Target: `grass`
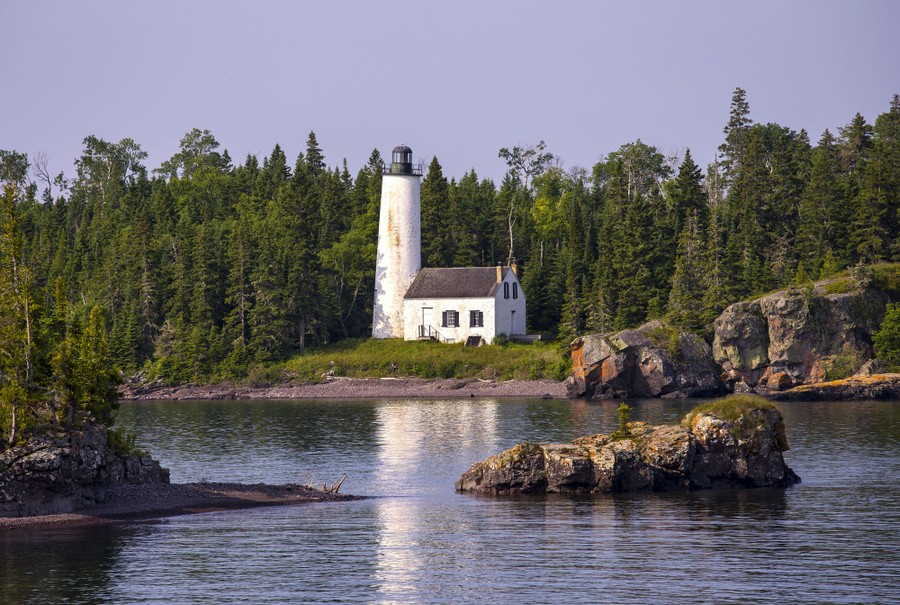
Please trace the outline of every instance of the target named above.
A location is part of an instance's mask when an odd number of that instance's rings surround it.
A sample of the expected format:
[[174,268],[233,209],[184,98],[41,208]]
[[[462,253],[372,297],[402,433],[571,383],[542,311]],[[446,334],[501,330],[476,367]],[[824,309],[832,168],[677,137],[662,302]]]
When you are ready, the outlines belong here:
[[694,418],[701,415],[710,415],[725,421],[734,422],[738,421],[742,416],[746,417],[755,409],[778,409],[775,405],[761,397],[753,395],[732,395],[724,398],[701,404],[695,407],[684,417],[683,424],[689,426]]
[[680,360],[681,356],[681,340],[678,328],[662,322],[659,326],[645,334],[653,343],[654,347],[664,349],[672,360]]
[[[567,356],[563,357],[555,343],[509,344],[467,348],[461,344],[448,344],[429,341],[405,341],[398,339],[369,339],[344,339],[337,343],[312,349],[268,368],[251,371],[247,379],[248,384],[263,384],[287,380],[318,381],[329,368],[331,361],[335,361],[335,376],[358,378],[395,377],[508,379],[535,380],[540,379],[563,380],[570,369],[570,362]],[[396,364],[396,370],[391,372],[391,364]]]

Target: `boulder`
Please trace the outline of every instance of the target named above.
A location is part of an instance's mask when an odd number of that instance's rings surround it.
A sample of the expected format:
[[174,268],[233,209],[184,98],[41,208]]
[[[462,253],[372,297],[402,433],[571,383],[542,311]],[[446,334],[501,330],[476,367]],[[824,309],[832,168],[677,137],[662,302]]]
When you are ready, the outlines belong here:
[[860,364],[874,356],[871,336],[881,323],[888,298],[886,293],[871,288],[826,295],[821,286],[809,292],[787,290],[731,305],[716,320],[712,350],[715,362],[721,365],[727,386],[736,392],[760,392],[781,391],[796,385],[823,382],[829,368],[839,359],[858,359]]
[[566,383],[568,396],[591,398],[661,397],[674,398],[712,395],[724,392],[720,377],[721,370],[714,362],[709,345],[699,336],[689,333],[680,333],[660,322],[654,320],[635,330],[625,330],[617,333],[588,335],[579,338],[571,343],[572,372]]
[[28,516],[71,512],[81,506],[104,502],[110,486],[120,484],[169,483],[169,472],[149,456],[137,454],[122,454],[109,445],[107,428],[89,422],[82,429],[63,434],[34,437],[24,444],[0,452],[0,517]]
[[473,465],[455,484],[457,491],[496,494],[542,493],[596,493],[774,486],[786,487],[799,482],[800,478],[785,464],[782,453],[788,449],[781,413],[774,406],[762,402],[745,407],[736,419],[713,409],[688,415],[680,426],[650,426],[644,423],[629,423],[629,437],[615,440],[604,434],[577,439],[571,444],[521,444]]

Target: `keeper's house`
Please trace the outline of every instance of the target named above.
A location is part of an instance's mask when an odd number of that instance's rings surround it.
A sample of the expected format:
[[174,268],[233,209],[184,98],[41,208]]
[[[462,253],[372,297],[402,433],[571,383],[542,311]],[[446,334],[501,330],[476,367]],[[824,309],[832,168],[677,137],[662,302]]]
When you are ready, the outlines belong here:
[[479,337],[489,345],[497,335],[513,336],[526,334],[525,297],[514,266],[506,267],[423,268],[416,275],[403,299],[404,340],[430,339],[445,342],[477,342]]

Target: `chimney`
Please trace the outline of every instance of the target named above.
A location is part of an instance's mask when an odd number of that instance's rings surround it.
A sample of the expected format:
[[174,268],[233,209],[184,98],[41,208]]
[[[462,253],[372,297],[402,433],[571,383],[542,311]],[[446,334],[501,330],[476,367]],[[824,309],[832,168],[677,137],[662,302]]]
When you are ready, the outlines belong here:
[[511,260],[511,264],[510,266],[514,274],[518,277],[518,269],[517,262],[515,257],[514,256]]
[[496,269],[496,275],[497,283],[501,283],[502,281],[502,267],[500,263],[498,263]]

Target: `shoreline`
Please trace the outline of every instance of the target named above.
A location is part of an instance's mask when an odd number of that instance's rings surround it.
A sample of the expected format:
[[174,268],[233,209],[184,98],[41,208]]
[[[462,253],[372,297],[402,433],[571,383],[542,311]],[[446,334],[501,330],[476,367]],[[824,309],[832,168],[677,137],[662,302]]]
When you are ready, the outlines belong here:
[[282,506],[321,502],[334,502],[360,500],[364,497],[332,493],[302,485],[290,484],[284,485],[221,483],[204,483],[170,484],[166,483],[111,486],[105,503],[80,507],[71,512],[23,517],[0,517],[0,530],[27,529],[48,529],[98,526],[134,522],[151,522],[169,517],[271,506]]
[[[186,400],[251,400],[284,399],[413,399],[509,398],[572,399],[567,395],[566,383],[549,380],[486,380],[474,378],[460,379],[386,378],[352,378],[336,377],[322,382],[290,383],[259,387],[236,386],[230,383],[203,385],[191,384],[172,386],[154,383],[122,386],[119,399],[126,401]],[[900,374],[878,374],[869,376],[854,376],[841,380],[804,385],[783,391],[768,391],[755,393],[776,401],[802,401],[883,399],[900,400]]]
[[472,379],[375,378],[345,378],[337,377],[326,381],[313,383],[285,384],[262,387],[240,387],[229,383],[169,386],[158,384],[126,386],[120,390],[121,401],[178,400],[240,400],[285,399],[353,399],[390,398],[442,398],[509,397],[556,399],[566,399],[566,383],[547,380],[515,380],[503,381]]

